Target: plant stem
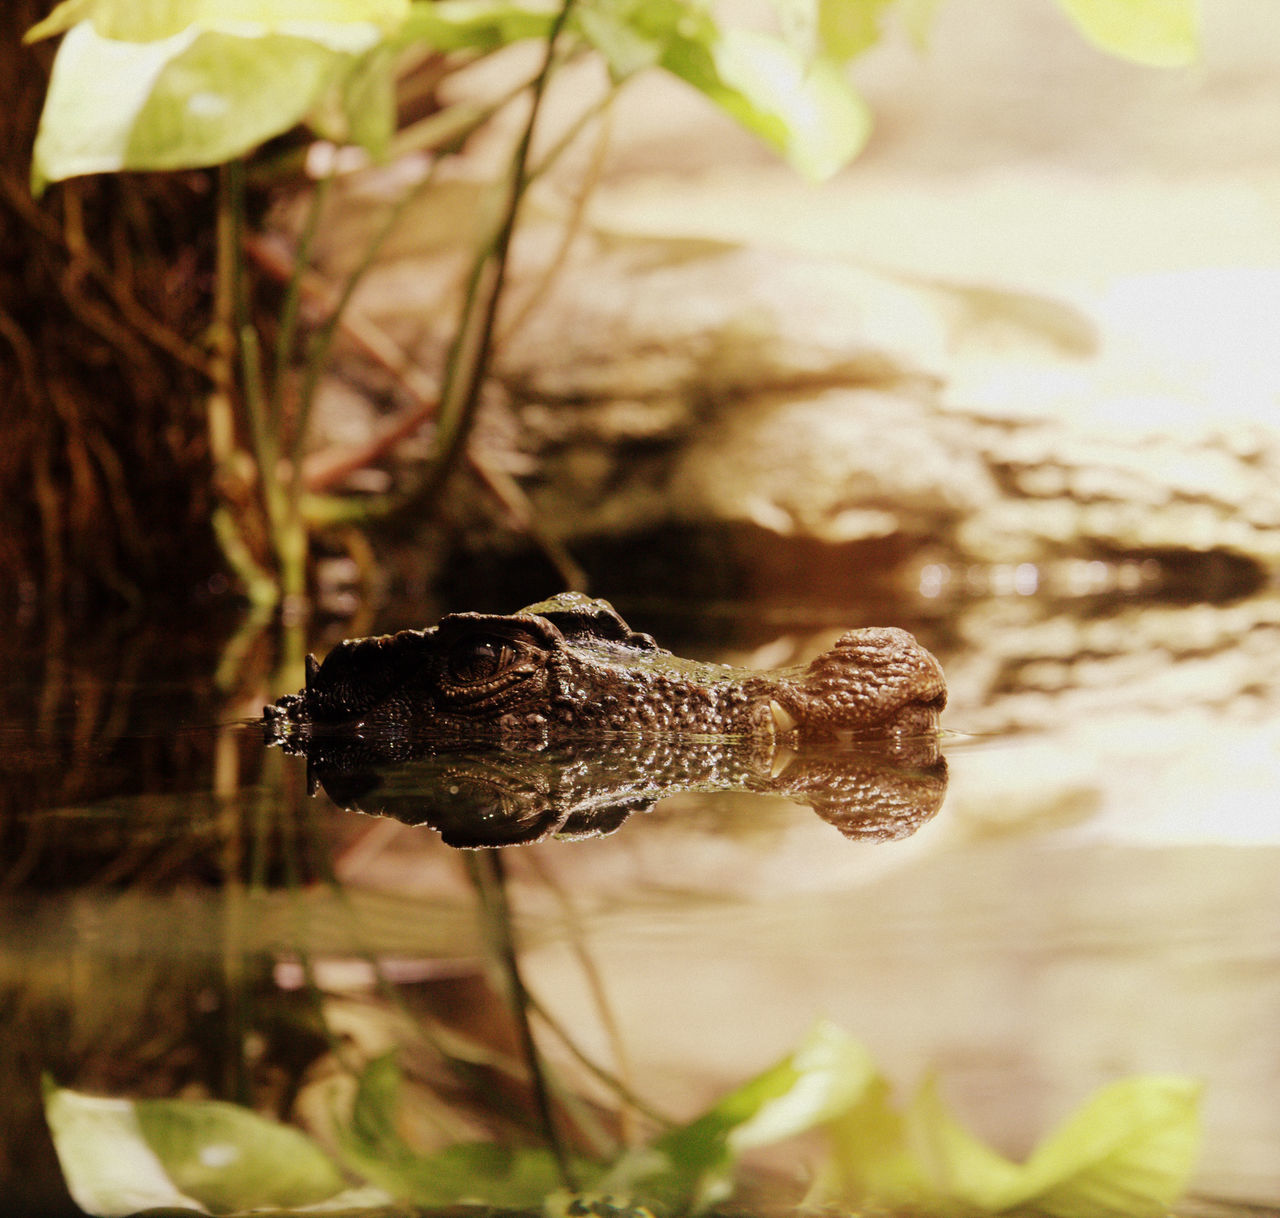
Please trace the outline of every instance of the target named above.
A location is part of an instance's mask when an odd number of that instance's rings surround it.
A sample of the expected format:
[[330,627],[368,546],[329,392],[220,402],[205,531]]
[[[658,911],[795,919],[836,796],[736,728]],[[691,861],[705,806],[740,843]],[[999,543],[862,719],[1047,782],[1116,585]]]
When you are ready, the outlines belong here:
[[279,476],[280,438],[276,419],[263,384],[261,351],[257,333],[252,323],[249,292],[243,256],[245,168],[239,159],[223,167],[222,181],[234,255],[231,277],[234,317],[240,352],[244,411],[260,489],[260,497],[278,570],[280,595],[287,624],[301,619],[305,610],[307,534],[295,477],[283,484]]
[[492,345],[495,319],[502,292],[510,247],[520,207],[530,179],[527,168],[533,136],[545,91],[556,62],[555,46],[573,8],[574,0],[564,0],[548,33],[542,66],[532,85],[530,112],[513,154],[506,205],[492,239],[479,251],[468,282],[460,322],[446,362],[434,449],[422,482],[410,498],[417,505],[431,507],[453,470],[473,426]]
[[[216,273],[210,373],[213,384],[206,406],[210,450],[218,482],[235,466],[239,450],[233,418],[236,395],[234,370],[238,328],[237,321],[240,233],[236,188],[229,165],[220,170],[216,225]],[[272,606],[279,601],[280,590],[274,578],[257,561],[229,501],[224,502],[213,511],[212,522],[215,537],[230,567],[243,583],[254,607]]]
[[[322,213],[333,183],[332,169],[314,187],[285,292],[275,350],[270,414],[273,428],[279,433],[283,422],[285,381],[296,338],[303,277],[306,273],[312,247]],[[299,458],[305,428],[296,427],[291,448],[295,466]]]

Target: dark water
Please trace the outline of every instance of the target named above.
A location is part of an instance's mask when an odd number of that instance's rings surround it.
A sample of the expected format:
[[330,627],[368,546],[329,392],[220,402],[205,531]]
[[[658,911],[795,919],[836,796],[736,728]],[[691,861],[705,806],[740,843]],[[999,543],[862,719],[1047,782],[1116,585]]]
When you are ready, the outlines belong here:
[[[860,1043],[902,1098],[929,1074],[967,1129],[1016,1159],[1099,1087],[1134,1076],[1171,1075],[1203,1083],[1203,1136],[1191,1188],[1195,1196],[1280,1205],[1280,729],[1268,653],[1275,606],[1103,606],[1072,620],[996,601],[918,626],[947,666],[953,693],[940,746],[895,756],[855,749],[773,770],[712,741],[691,749],[627,742],[529,755],[509,751],[305,757],[267,746],[253,718],[279,687],[271,638],[105,628],[96,640],[14,647],[3,696],[3,925],[2,1185],[8,1207],[74,1214],[48,1134],[39,1080],[100,1097],[226,1099],[305,1127],[329,1147],[359,1076],[397,1050],[399,1133],[423,1154],[462,1140],[538,1146],[548,1116],[571,1149],[605,1155],[660,1128],[652,1111],[683,1121],[800,1045],[820,1018]],[[635,624],[688,653],[771,667],[818,651],[830,633],[727,609],[666,614],[621,606]],[[806,1149],[766,1149],[744,1178],[746,1205],[791,1204]],[[527,1030],[508,999],[523,996],[546,1079],[522,1066]]]

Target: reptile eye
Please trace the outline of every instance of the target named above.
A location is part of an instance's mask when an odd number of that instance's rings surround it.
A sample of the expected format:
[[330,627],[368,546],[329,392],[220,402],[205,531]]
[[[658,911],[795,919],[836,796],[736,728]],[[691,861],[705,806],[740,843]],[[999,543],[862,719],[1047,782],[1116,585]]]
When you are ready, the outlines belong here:
[[515,659],[516,653],[511,644],[500,638],[489,636],[481,636],[464,640],[455,645],[449,653],[449,669],[451,676],[461,684],[481,683],[500,675]]

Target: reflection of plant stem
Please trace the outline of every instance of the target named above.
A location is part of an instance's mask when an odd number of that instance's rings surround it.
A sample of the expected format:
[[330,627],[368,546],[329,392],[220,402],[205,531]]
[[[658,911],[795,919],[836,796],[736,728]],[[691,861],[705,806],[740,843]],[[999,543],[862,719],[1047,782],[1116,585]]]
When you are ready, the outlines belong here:
[[565,1187],[575,1191],[576,1186],[565,1148],[560,1139],[554,1117],[548,1084],[529,1018],[532,1000],[523,982],[514,938],[501,851],[480,851],[468,857],[467,863],[481,900],[490,940],[504,972],[512,1011],[516,1022],[540,1120],[548,1143]]
[[[633,1145],[638,1141],[633,1118],[634,1111],[641,1111],[652,1117],[656,1116],[635,1095],[633,1074],[624,1041],[605,991],[603,979],[597,969],[581,933],[581,922],[570,896],[536,852],[531,855],[532,865],[539,878],[555,897],[562,909],[570,946],[586,981],[612,1053],[617,1071],[617,1077],[609,1076],[597,1066],[587,1064],[602,1080],[606,1077],[626,1105],[620,1113],[622,1139],[625,1145]],[[558,1026],[553,1024],[546,1011],[539,1007],[538,1014],[549,1022],[579,1060],[587,1061]]]
[[[677,1123],[675,1119],[659,1111],[632,1089],[628,1081],[615,1075],[587,1056],[577,1044],[566,1028],[534,997],[530,996],[532,1010],[577,1062],[632,1110],[662,1129],[674,1128]],[[628,1142],[627,1132],[624,1128],[623,1141]]]

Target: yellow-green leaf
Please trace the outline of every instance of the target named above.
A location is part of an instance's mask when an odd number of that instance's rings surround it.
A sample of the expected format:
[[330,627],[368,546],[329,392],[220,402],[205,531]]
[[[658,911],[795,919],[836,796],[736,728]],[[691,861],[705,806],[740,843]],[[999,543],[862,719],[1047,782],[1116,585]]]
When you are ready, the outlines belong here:
[[834,60],[821,56],[808,63],[791,47],[781,41],[752,31],[737,28],[725,30],[711,48],[717,85],[703,91],[748,128],[774,146],[791,165],[815,183],[826,180],[853,159],[866,143],[872,124],[870,110]]
[[1119,56],[1152,66],[1183,66],[1196,60],[1199,52],[1198,23],[1198,0],[1057,0],[1061,6],[1087,39],[1102,49]]
[[26,34],[27,42],[66,32],[82,20],[91,20],[97,33],[104,38],[128,41],[152,41],[167,38],[193,26],[206,29],[233,28],[302,33],[332,24],[369,25],[388,35],[401,25],[409,12],[410,0],[65,0]]
[[861,54],[880,40],[884,11],[893,0],[819,0],[817,25],[819,44],[823,52],[838,62],[845,63]]
[[45,1092],[46,1116],[68,1188],[77,1204],[89,1214],[108,1216],[131,1214],[145,1208],[174,1207],[209,1213],[227,1213],[265,1207],[296,1207],[326,1201],[343,1192],[344,1178],[314,1143],[299,1131],[266,1119],[235,1105],[215,1101],[131,1100],[87,1096],[49,1084]]
[[1199,1147],[1198,1084],[1190,1080],[1157,1076],[1127,1079],[1103,1089],[1040,1144],[1024,1164],[1013,1163],[974,1137],[952,1116],[932,1082],[927,1082],[902,1114],[893,1109],[883,1082],[868,1090],[860,1102],[829,1125],[833,1157],[822,1186],[822,1197],[855,1207],[866,1204],[926,1209],[932,1212],[1002,1213],[1023,1208],[1037,1213],[1072,1218],[1087,1214],[1094,1218],[1144,1218],[1164,1213],[1182,1196]]
[[833,1025],[821,1021],[794,1052],[727,1094],[693,1122],[664,1135],[651,1147],[618,1164],[606,1179],[611,1190],[656,1198],[667,1207],[679,1209],[706,1204],[727,1194],[734,1167],[744,1152],[755,1147],[775,1143],[827,1124],[856,1104],[878,1077],[866,1049]]
[[909,1144],[905,1120],[891,1103],[889,1083],[877,1076],[860,1100],[828,1125],[831,1154],[818,1185],[818,1198],[857,1208],[868,1202],[903,1206],[922,1205],[936,1199],[931,1178]]
[[[273,32],[249,36],[193,26],[169,38],[142,43],[101,38],[91,22],[82,22],[69,31],[57,53],[33,152],[33,188],[38,192],[46,183],[89,173],[210,166],[244,154],[308,117],[331,87],[340,87],[380,38],[373,26],[335,24],[317,27],[305,36]],[[376,130],[357,126],[349,134],[358,139]]]
[[1025,1164],[1023,1186],[1026,1200],[1045,1213],[1070,1218],[1079,1214],[1130,1216],[1165,1213],[1181,1196],[1196,1161],[1201,1135],[1199,1107],[1202,1085],[1186,1078],[1157,1076],[1126,1079],[1101,1089],[1092,1099],[1040,1145]]
[[89,1214],[103,1216],[133,1214],[140,1210],[165,1207],[185,1207],[205,1213],[201,1204],[180,1191],[142,1135],[134,1104],[130,1100],[88,1096],[46,1084],[44,1104],[46,1118],[68,1191],[78,1207]]

